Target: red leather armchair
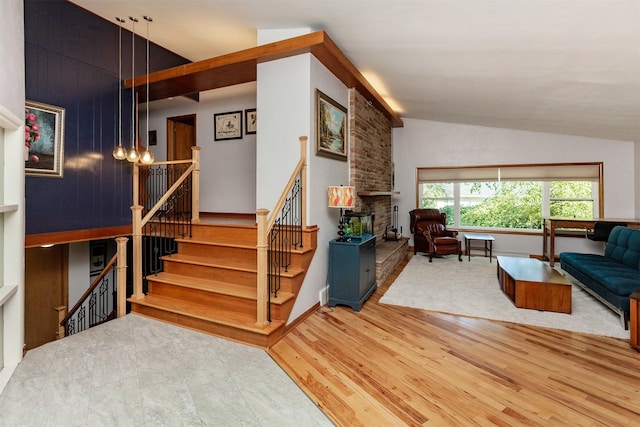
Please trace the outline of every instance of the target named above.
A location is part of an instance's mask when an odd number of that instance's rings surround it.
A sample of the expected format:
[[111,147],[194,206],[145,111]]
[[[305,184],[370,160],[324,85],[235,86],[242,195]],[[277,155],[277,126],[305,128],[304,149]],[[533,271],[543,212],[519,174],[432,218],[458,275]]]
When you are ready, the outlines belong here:
[[429,254],[429,262],[432,262],[433,256],[457,254],[460,262],[462,259],[462,254],[461,243],[457,238],[458,232],[454,230],[450,230],[446,229],[446,214],[441,212],[437,209],[415,209],[409,212],[410,218],[410,230],[413,235],[414,241],[414,255],[418,252]]

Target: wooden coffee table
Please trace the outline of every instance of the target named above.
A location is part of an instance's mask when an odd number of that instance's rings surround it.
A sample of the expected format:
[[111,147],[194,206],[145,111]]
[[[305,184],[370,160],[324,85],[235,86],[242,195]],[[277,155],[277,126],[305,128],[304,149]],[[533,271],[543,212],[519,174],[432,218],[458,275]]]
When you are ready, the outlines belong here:
[[516,307],[521,308],[567,313],[571,314],[571,283],[557,271],[538,259],[497,256],[497,272],[500,288]]

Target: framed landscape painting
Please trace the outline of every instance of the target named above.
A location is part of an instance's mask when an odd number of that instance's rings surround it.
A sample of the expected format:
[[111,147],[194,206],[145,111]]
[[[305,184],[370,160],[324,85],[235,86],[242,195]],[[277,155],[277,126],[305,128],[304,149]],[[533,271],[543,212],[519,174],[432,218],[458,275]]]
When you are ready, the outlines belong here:
[[316,88],[316,154],[319,155],[345,161],[347,160],[348,147],[347,134],[347,109],[342,106]]
[[25,111],[25,174],[29,176],[52,177],[63,177],[64,132],[65,109],[60,107],[26,100]]

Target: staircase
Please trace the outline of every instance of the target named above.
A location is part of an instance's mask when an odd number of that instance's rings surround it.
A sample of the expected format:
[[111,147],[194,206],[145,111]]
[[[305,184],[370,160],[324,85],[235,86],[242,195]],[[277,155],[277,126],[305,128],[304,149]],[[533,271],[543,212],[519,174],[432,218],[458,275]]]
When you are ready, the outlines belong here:
[[178,247],[177,253],[162,258],[165,271],[147,277],[148,293],[139,298],[130,298],[132,312],[207,333],[267,349],[285,334],[287,322],[317,245],[317,227],[309,227],[303,230],[303,246],[292,251],[291,266],[282,273],[281,287],[276,296],[271,295],[270,302],[271,322],[265,327],[256,325],[257,301],[257,226],[193,223],[192,237],[177,239]]

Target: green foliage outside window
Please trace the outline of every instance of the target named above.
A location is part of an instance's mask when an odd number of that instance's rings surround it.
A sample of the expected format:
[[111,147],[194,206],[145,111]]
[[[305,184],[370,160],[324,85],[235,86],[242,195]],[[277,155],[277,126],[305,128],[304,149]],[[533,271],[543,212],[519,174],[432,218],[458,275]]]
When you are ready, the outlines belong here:
[[[542,208],[543,182],[504,181],[502,182],[478,182],[458,185],[464,188],[466,196],[460,196],[460,218],[457,225],[464,226],[495,228],[540,229],[542,225]],[[558,181],[550,183],[550,216],[588,218],[593,217],[594,207],[591,182]],[[454,225],[455,202],[452,183],[422,184],[421,207],[439,209],[447,214],[447,225]]]

